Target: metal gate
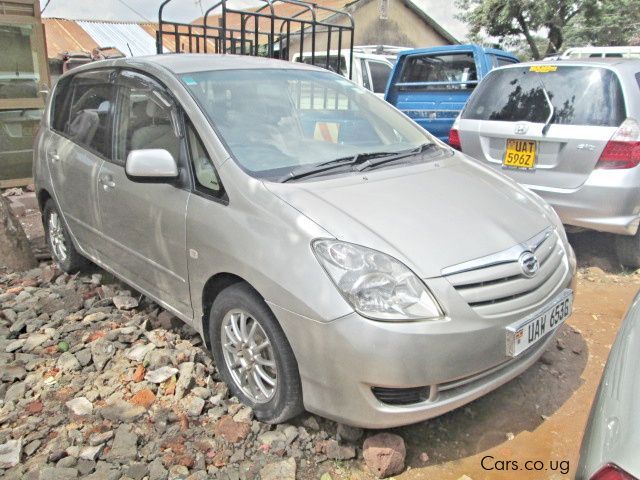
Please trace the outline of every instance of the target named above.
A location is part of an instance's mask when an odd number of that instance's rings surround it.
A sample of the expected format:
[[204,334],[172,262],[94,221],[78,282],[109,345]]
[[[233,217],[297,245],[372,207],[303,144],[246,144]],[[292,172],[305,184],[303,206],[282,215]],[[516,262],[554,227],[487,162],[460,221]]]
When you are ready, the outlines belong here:
[[[349,78],[352,71],[355,26],[353,18],[349,12],[299,0],[259,0],[265,4],[252,9],[242,10],[230,7],[227,0],[220,0],[204,12],[203,24],[182,23],[167,20],[164,16],[165,7],[174,0],[164,0],[159,9],[159,23],[156,38],[157,53],[164,53],[164,41],[168,40],[175,44],[175,53],[223,53],[258,56],[289,60],[298,52],[298,61],[305,61],[310,58],[310,64],[332,69],[330,51],[334,48],[340,53],[344,47],[348,48]],[[289,15],[278,11],[279,5],[288,5]],[[215,26],[211,14],[215,11],[219,11],[218,22]],[[297,46],[291,48],[293,42],[297,42]]]

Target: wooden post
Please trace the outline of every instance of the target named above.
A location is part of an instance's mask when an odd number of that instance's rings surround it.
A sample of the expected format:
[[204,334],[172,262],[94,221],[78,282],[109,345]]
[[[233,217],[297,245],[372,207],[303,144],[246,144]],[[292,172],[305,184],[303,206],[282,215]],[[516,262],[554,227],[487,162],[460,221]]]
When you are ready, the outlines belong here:
[[19,221],[11,210],[8,200],[0,194],[0,265],[16,271],[21,271],[28,270],[37,266],[36,259],[32,251],[26,235]]

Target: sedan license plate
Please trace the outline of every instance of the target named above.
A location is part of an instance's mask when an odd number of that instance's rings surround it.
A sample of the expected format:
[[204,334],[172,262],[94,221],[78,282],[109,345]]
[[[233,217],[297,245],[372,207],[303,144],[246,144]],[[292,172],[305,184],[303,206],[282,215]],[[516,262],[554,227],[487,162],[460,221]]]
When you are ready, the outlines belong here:
[[537,142],[528,140],[506,139],[506,149],[502,164],[506,168],[511,168],[529,170],[535,169],[536,164]]
[[526,319],[507,326],[506,331],[506,355],[514,358],[542,339],[545,335],[559,327],[569,316],[572,310],[573,293],[570,289],[566,289],[550,306],[546,306],[541,310]]

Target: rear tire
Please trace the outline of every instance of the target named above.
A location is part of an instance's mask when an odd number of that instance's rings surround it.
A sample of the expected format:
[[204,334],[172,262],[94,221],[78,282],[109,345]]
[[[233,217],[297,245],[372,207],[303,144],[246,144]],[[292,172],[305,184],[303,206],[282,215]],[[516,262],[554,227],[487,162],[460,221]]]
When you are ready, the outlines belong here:
[[43,212],[43,222],[46,242],[50,250],[52,259],[59,268],[65,272],[70,273],[74,273],[87,265],[87,261],[76,249],[66,228],[66,226],[53,200],[49,199],[45,204]]
[[301,383],[296,359],[285,335],[272,312],[258,293],[246,283],[236,283],[223,290],[216,298],[212,306],[209,317],[209,334],[214,358],[217,368],[233,395],[252,408],[257,419],[266,423],[274,424],[283,422],[297,415],[303,411]]
[[616,236],[616,253],[621,264],[626,267],[636,269],[640,268],[640,228],[634,236],[628,236],[620,235]]

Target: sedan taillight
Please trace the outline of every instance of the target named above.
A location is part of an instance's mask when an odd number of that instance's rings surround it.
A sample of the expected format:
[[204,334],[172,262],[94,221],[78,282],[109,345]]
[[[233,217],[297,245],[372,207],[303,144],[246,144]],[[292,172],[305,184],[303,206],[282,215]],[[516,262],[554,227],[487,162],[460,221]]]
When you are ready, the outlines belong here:
[[595,474],[591,478],[591,480],[637,480],[636,478],[622,470],[618,467],[612,464],[608,464],[602,468]]
[[461,150],[461,143],[460,139],[459,132],[456,128],[451,128],[449,132],[448,140],[448,144],[453,148],[459,150]]
[[626,119],[616,131],[605,147],[597,163],[596,168],[603,169],[627,169],[636,167],[640,162],[640,124],[635,119]]

